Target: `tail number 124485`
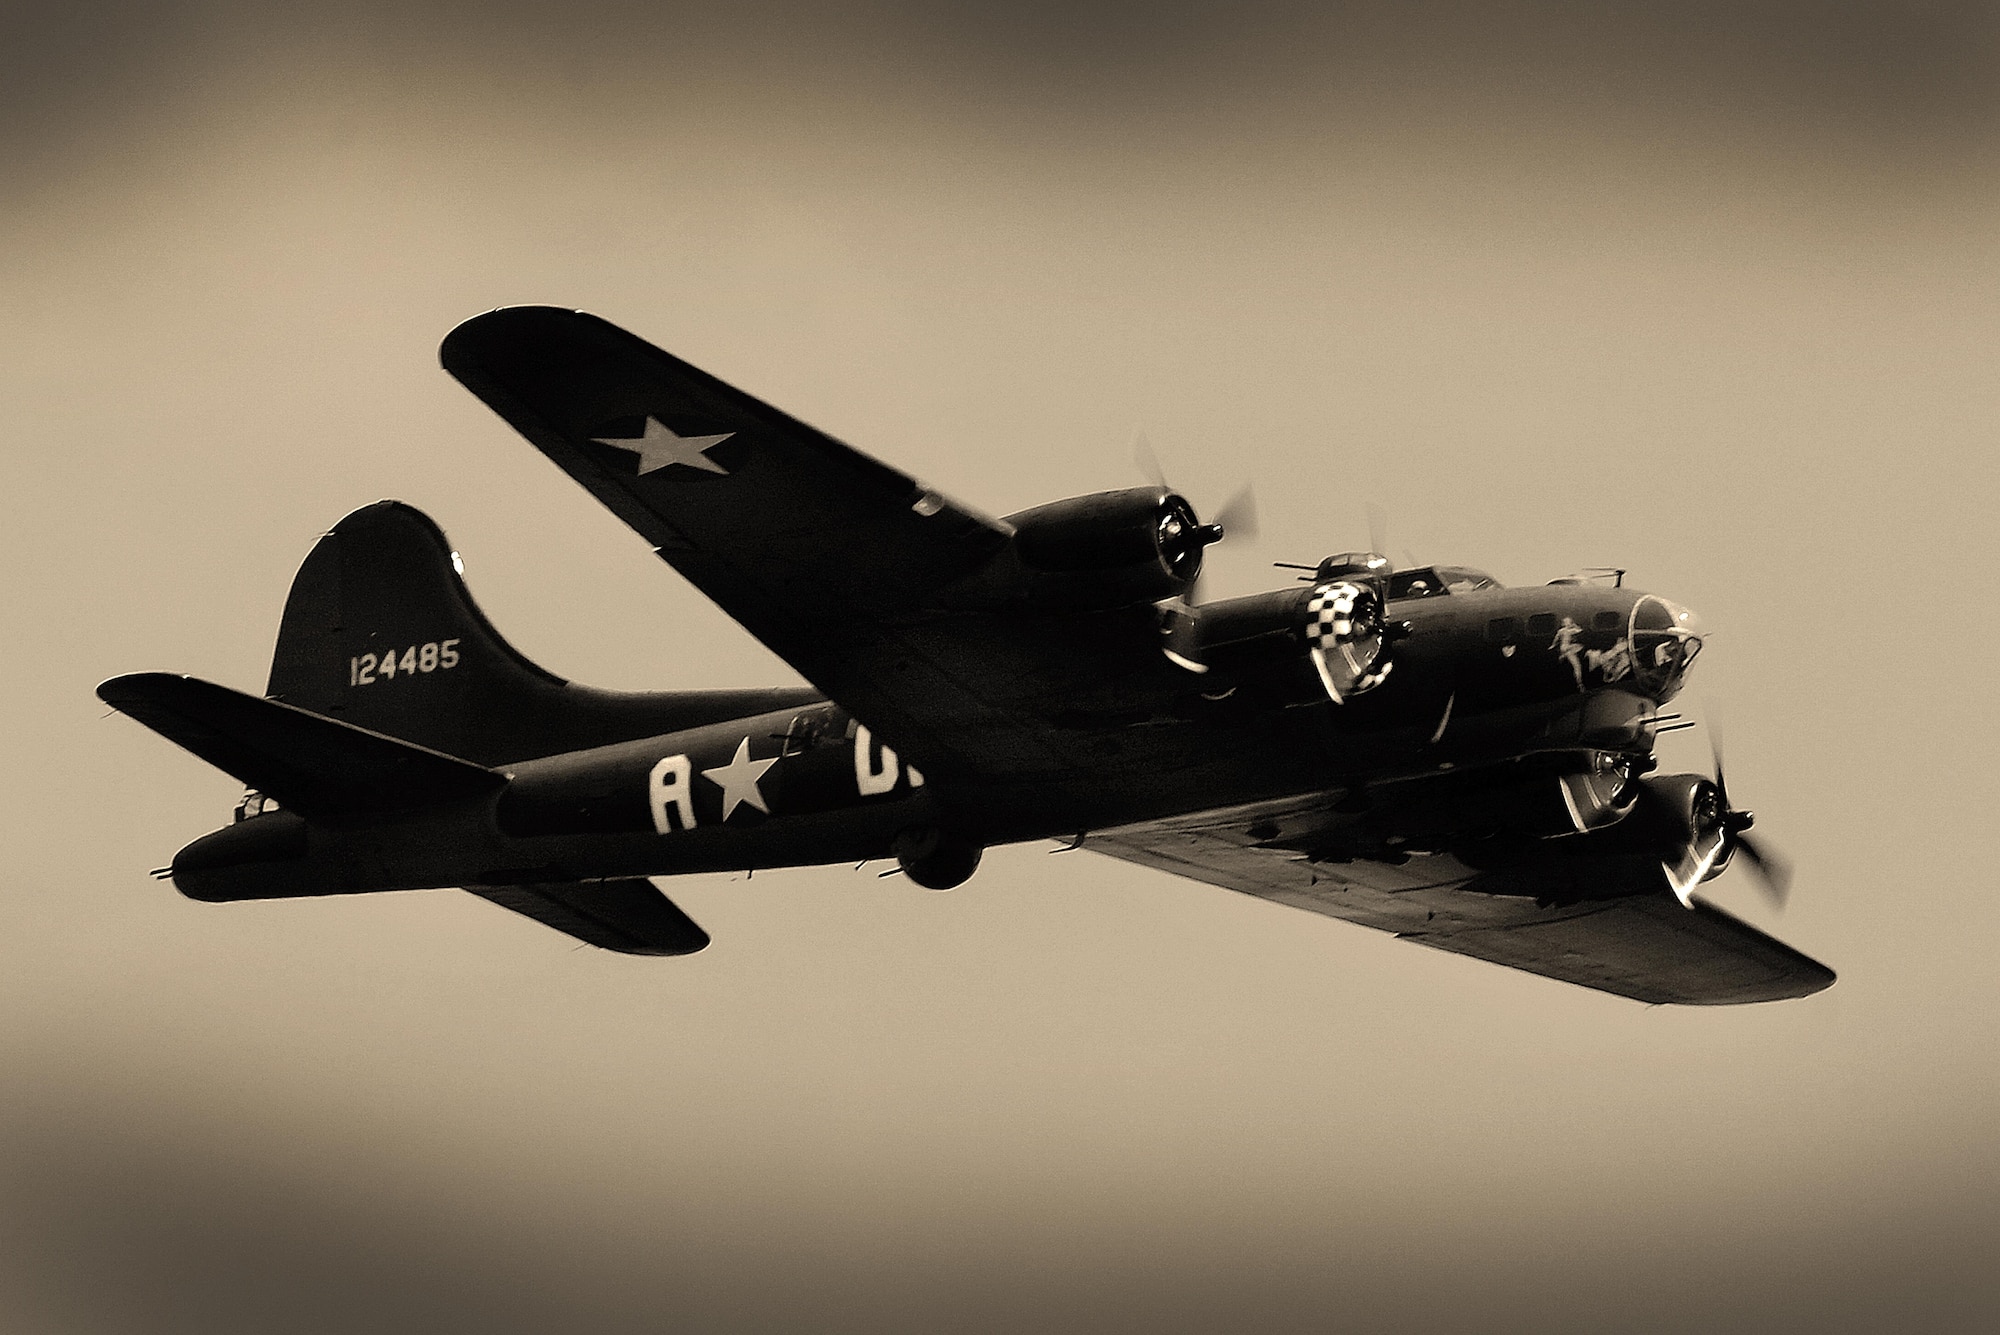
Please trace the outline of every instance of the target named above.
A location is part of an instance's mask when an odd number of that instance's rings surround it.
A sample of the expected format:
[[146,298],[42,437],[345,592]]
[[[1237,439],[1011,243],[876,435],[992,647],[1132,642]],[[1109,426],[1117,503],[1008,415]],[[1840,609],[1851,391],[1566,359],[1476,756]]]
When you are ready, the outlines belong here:
[[403,675],[449,670],[459,665],[461,657],[457,647],[461,641],[457,638],[409,646],[399,652],[393,649],[379,654],[369,653],[349,658],[349,686],[364,686]]

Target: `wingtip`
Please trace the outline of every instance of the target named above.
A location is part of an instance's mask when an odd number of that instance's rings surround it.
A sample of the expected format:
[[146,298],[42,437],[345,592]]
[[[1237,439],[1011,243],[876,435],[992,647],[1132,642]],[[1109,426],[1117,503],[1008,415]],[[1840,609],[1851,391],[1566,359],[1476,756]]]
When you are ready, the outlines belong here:
[[130,704],[151,698],[162,684],[193,680],[184,674],[153,671],[121,674],[100,682],[94,693],[103,703],[122,711]]
[[597,318],[581,310],[551,305],[525,304],[497,307],[477,314],[461,322],[446,334],[439,346],[439,362],[448,372],[464,366],[481,345],[493,338],[580,320],[596,322]]
[[707,949],[712,943],[712,938],[703,930],[696,928],[695,932],[670,944],[652,943],[627,947],[605,947],[618,953],[636,956],[665,958],[692,955]]

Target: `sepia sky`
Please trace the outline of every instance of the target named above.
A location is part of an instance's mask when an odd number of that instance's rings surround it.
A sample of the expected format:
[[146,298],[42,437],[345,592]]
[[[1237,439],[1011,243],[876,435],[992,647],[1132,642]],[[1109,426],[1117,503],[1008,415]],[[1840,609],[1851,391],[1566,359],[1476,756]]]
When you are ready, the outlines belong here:
[[[0,1327],[51,1332],[859,1330],[1984,1330],[2000,1319],[2000,902],[1994,890],[1995,439],[2000,397],[2000,20],[1983,4],[1400,5],[877,4],[359,4],[316,15],[223,3],[14,5],[0,15],[0,508],[6,929],[0,943]],[[321,530],[383,496],[421,506],[452,535],[481,604],[518,647],[565,677],[632,690],[796,679],[436,366],[437,341],[467,315],[522,301],[587,308],[990,513],[1136,482],[1135,428],[1198,506],[1256,484],[1263,534],[1214,553],[1212,597],[1275,585],[1269,566],[1365,544],[1369,501],[1388,512],[1390,548],[1532,584],[1601,564],[1698,609],[1713,632],[1688,698],[1727,722],[1731,791],[1799,870],[1781,920],[1732,872],[1712,897],[1839,970],[1819,997],[1745,1009],[1646,1008],[1090,855],[1009,847],[951,895],[843,867],[681,880],[672,892],[716,943],[685,960],[598,953],[456,892],[210,907],[145,876],[228,814],[239,786],[95,701],[99,679],[156,668],[260,690],[289,579]],[[1700,730],[1662,742],[1670,769],[1708,763]]]

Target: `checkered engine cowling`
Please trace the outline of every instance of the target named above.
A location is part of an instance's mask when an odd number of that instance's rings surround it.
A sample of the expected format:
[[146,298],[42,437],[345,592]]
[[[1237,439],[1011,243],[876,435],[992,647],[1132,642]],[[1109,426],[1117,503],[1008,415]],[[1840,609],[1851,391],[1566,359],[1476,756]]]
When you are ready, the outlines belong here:
[[1304,629],[1312,661],[1330,698],[1339,704],[1382,683],[1393,665],[1384,654],[1383,611],[1380,595],[1370,586],[1342,581],[1316,585],[1306,605]]

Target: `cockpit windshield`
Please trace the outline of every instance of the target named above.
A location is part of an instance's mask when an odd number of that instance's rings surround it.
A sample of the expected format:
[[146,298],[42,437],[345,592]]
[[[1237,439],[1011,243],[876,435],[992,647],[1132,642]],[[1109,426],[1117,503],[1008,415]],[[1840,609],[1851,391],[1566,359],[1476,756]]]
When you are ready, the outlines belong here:
[[1397,572],[1389,579],[1388,596],[1391,600],[1439,596],[1502,587],[1497,580],[1483,572],[1472,568],[1449,566],[1423,566]]

